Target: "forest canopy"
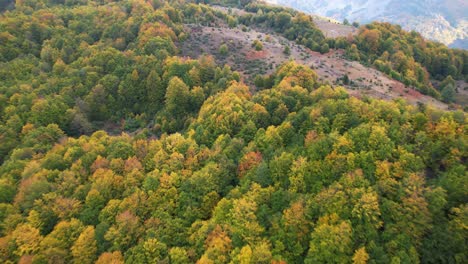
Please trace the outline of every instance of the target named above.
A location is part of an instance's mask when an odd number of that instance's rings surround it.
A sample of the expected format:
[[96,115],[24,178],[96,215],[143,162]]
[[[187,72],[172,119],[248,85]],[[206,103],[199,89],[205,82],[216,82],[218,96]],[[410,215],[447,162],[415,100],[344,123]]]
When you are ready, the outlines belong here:
[[[352,97],[344,88],[320,82],[315,70],[291,60],[277,67],[265,89],[258,91],[244,83],[242,75],[226,65],[218,65],[210,54],[191,59],[180,55],[179,45],[190,34],[183,25],[188,23],[209,24],[218,19],[229,21],[232,17],[205,5],[212,1],[168,1],[16,0],[15,9],[0,14],[0,263],[382,263],[467,263],[468,181],[466,163],[468,157],[467,118],[464,111],[442,111],[423,105],[413,106],[401,99],[392,101]],[[357,37],[344,45],[348,55],[379,67],[388,67],[416,85],[428,85],[430,78],[446,79],[444,87],[452,87],[455,79],[466,78],[466,52],[447,49],[390,25],[374,23],[361,28]],[[310,17],[292,10],[243,1],[215,1],[219,4],[242,7],[256,15],[239,16],[235,23],[268,27],[301,45],[316,49],[326,43],[331,48],[338,47],[338,41],[326,39]]]

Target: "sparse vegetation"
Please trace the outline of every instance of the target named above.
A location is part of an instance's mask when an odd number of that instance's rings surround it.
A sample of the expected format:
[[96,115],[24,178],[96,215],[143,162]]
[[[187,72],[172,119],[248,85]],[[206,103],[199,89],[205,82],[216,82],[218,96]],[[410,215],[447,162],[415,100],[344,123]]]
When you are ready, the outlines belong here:
[[260,51],[263,50],[263,45],[261,41],[257,39],[253,41],[252,45],[253,49],[254,47],[256,51]]
[[345,85],[349,85],[350,84],[350,80],[348,75],[346,73],[342,78],[343,84]]
[[229,49],[227,45],[226,44],[222,44],[219,48],[219,52],[221,56],[227,56],[229,52]]
[[326,42],[325,45],[324,43],[320,49],[320,53],[324,54],[329,52],[330,50],[329,46]]

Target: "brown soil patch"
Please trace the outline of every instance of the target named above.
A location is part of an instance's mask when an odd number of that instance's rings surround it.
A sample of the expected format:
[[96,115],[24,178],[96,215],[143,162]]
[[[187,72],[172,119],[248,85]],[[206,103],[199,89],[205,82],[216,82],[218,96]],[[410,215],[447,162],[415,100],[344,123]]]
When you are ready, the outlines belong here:
[[350,35],[355,35],[358,33],[358,29],[352,26],[339,23],[333,21],[329,19],[313,15],[312,17],[313,17],[314,22],[318,28],[322,31],[324,35],[328,38],[346,37]]
[[[326,54],[320,54],[286,39],[272,32],[265,32],[264,29],[250,28],[245,32],[239,28],[230,28],[220,23],[215,27],[203,27],[192,25],[186,25],[187,32],[191,32],[189,39],[180,45],[181,55],[196,58],[203,54],[212,54],[219,65],[227,64],[240,73],[247,84],[252,85],[256,75],[265,75],[272,74],[278,66],[291,59],[314,69],[319,76],[320,81],[334,85],[344,86],[352,96],[367,96],[387,100],[392,100],[398,98],[404,98],[412,104],[422,103],[429,104],[441,109],[448,109],[447,105],[428,96],[422,94],[416,90],[401,83],[372,68],[364,66],[358,62],[345,59],[343,50],[332,50]],[[263,43],[263,51],[255,51],[251,46],[252,42],[257,39]],[[227,56],[219,55],[219,48],[221,44],[225,44],[230,48]],[[343,85],[341,79],[346,74],[352,82],[348,85]],[[285,46],[290,46],[291,54],[287,55],[283,53]]]
[[252,60],[263,59],[267,57],[269,53],[265,50],[258,51],[254,50],[255,51],[251,51],[246,54],[246,59],[248,60]]

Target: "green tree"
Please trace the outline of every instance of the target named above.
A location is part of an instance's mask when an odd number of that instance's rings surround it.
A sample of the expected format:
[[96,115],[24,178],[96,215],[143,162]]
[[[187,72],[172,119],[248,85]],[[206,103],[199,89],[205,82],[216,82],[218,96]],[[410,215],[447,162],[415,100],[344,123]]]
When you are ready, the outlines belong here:
[[0,180],[0,203],[11,203],[13,200],[16,193],[16,187],[9,183],[4,180]]
[[327,216],[320,218],[314,231],[312,231],[309,251],[305,260],[305,263],[349,263],[352,256],[352,229],[349,222],[341,220],[335,213]]
[[159,75],[155,70],[151,70],[146,80],[146,86],[147,96],[146,100],[148,101],[148,105],[150,105],[152,109],[156,110],[160,110],[162,108],[166,91],[162,81]]
[[447,103],[449,103],[454,102],[456,93],[455,87],[451,84],[447,84],[442,90],[441,92],[442,100]]
[[187,252],[184,248],[176,247],[174,247],[169,250],[169,257],[170,263],[177,264],[187,264],[191,263],[188,257]]
[[349,59],[354,60],[360,60],[360,56],[359,51],[356,45],[354,44],[352,44],[346,51],[346,55]]
[[348,75],[346,74],[342,77],[343,83],[343,84],[348,85],[350,84],[350,80]]
[[111,242],[113,246],[111,247],[114,249],[125,251],[127,250],[138,241],[138,239],[142,232],[142,228],[139,222],[139,217],[136,216],[129,211],[126,211],[117,215],[115,220],[116,224],[109,228],[109,229],[105,235],[105,239]]
[[132,263],[159,263],[167,261],[167,248],[166,244],[162,243],[156,239],[149,239],[145,241],[130,249],[128,255],[126,255],[126,261]]
[[283,52],[284,54],[289,56],[291,54],[291,50],[289,46],[287,44],[284,48]]
[[324,43],[321,47],[320,49],[320,53],[324,54],[329,52],[330,49],[328,44],[326,43]]
[[256,51],[260,51],[263,50],[263,46],[262,42],[258,40],[254,40],[252,44],[252,47],[254,47]]
[[169,82],[166,92],[165,97],[165,102],[166,108],[168,112],[176,117],[180,117],[186,113],[189,107],[189,102],[190,94],[188,86],[180,79],[177,77],[173,77]]
[[275,21],[275,26],[279,32],[285,29],[291,22],[292,16],[288,13],[283,11],[276,14]]
[[220,55],[225,56],[227,56],[229,51],[229,49],[227,45],[226,44],[222,44],[219,48],[219,51]]

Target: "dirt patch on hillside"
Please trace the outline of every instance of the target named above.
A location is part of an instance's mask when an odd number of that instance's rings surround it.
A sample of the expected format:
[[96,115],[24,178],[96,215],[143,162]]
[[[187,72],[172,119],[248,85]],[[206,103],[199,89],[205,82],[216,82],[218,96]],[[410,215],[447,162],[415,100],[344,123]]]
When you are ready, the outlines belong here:
[[268,54],[268,51],[264,50],[258,51],[254,50],[256,51],[249,51],[246,55],[246,59],[249,60],[254,60],[263,59],[267,58]]
[[[420,103],[429,104],[441,109],[448,109],[447,105],[428,96],[422,94],[416,90],[390,78],[377,70],[364,66],[358,62],[345,60],[343,50],[333,50],[326,54],[321,54],[299,45],[271,32],[265,33],[258,29],[248,28],[247,32],[239,28],[230,28],[226,26],[212,27],[204,27],[193,25],[186,25],[186,31],[191,32],[188,40],[182,43],[179,47],[183,56],[197,58],[203,54],[212,54],[219,64],[228,64],[235,70],[241,73],[245,82],[251,86],[256,75],[272,74],[276,67],[291,59],[308,66],[316,71],[322,82],[344,86],[352,96],[368,96],[381,99],[390,100],[397,98],[404,98],[413,104]],[[263,45],[263,51],[256,51],[252,46],[253,40],[260,40]],[[224,56],[219,53],[219,48],[221,44],[226,44],[229,50],[228,54]],[[344,85],[342,79],[347,74],[350,80],[349,85]],[[290,49],[290,55],[285,54],[284,50],[287,45]]]
[[318,28],[322,31],[325,36],[325,37],[329,38],[346,37],[350,35],[355,35],[358,33],[358,29],[352,26],[339,23],[333,21],[326,18],[321,17],[317,16],[312,16],[314,22]]

